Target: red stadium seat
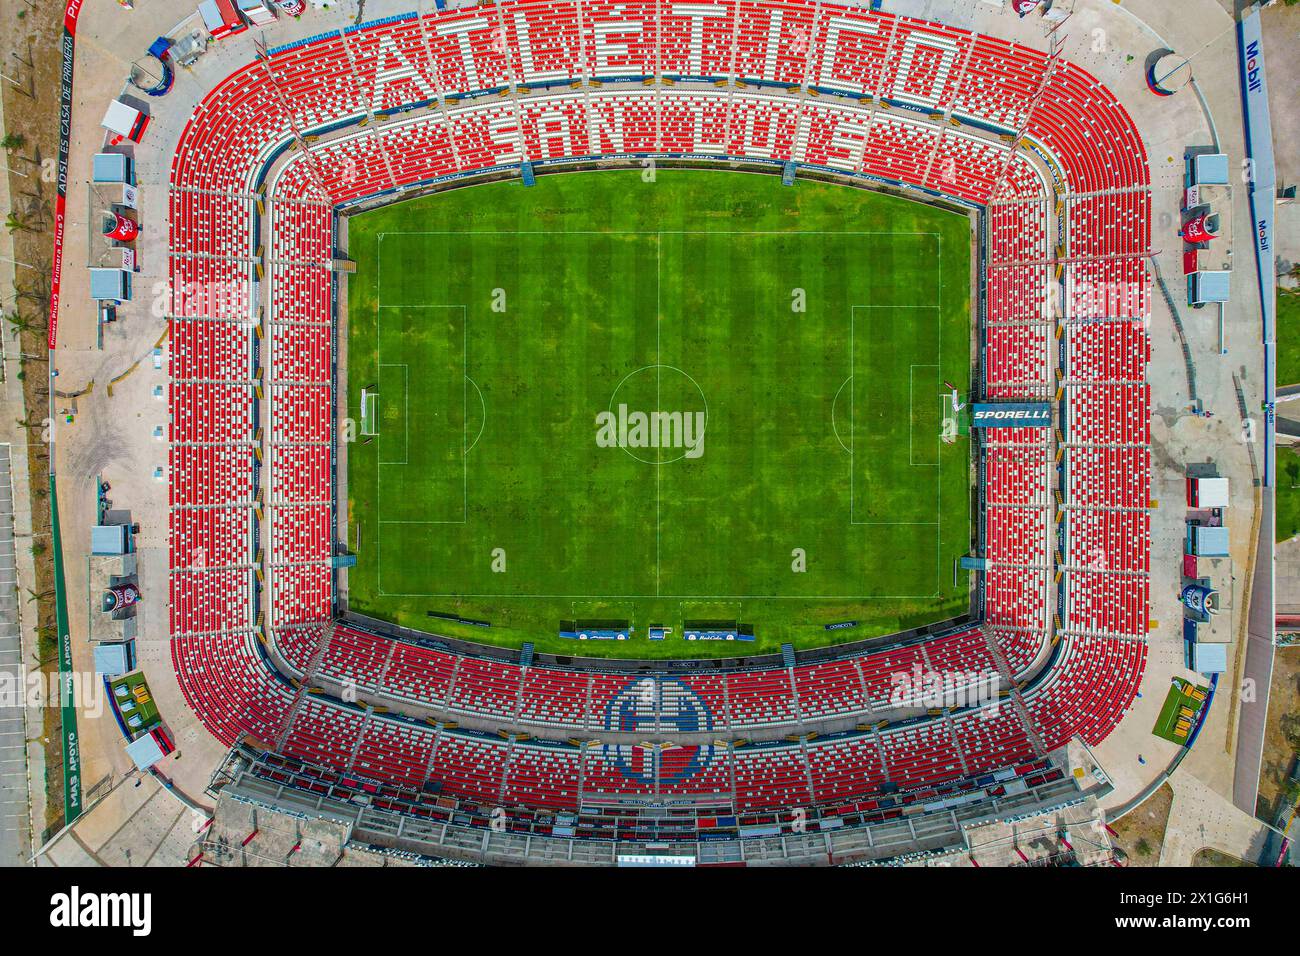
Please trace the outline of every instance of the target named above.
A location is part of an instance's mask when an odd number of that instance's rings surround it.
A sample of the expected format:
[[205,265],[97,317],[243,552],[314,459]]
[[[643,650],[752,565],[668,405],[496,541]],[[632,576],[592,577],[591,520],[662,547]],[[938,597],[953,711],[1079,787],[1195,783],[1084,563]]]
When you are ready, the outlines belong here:
[[[1028,47],[935,23],[806,0],[721,0],[691,14],[658,0],[521,0],[504,10],[477,7],[406,17],[293,45],[234,72],[207,94],[184,129],[172,163],[170,204],[170,627],[177,680],[200,721],[226,746],[251,737],[263,747],[331,771],[484,804],[575,811],[594,799],[701,800],[749,812],[869,799],[883,791],[919,791],[1007,767],[1025,768],[1075,735],[1096,744],[1113,730],[1135,698],[1145,663],[1150,571],[1150,339],[1150,178],[1144,142],[1121,103],[1085,70]],[[488,660],[334,624],[332,319],[335,206],[506,165],[636,152],[800,163],[932,191],[984,208],[986,263],[979,382],[987,398],[1046,400],[1063,387],[1062,459],[1053,461],[1043,432],[1012,428],[982,441],[984,623],[933,640],[788,667],[635,676]],[[1020,699],[875,730],[730,748],[703,739],[714,733],[798,733],[896,710],[899,679],[918,670],[1031,678]],[[397,703],[503,728],[505,737],[424,725],[306,690],[309,681],[357,690],[369,704]],[[1056,523],[1050,470],[1060,465],[1064,537],[1060,642],[1046,658]],[[560,735],[621,732],[663,736],[668,746],[514,739],[550,730]],[[737,87],[612,82],[654,76],[738,79]],[[1059,370],[1051,287],[1060,271],[1064,367]],[[264,627],[295,681],[276,676],[260,639]],[[1051,183],[1024,145],[1056,161],[1063,180]],[[1065,228],[1060,251],[1047,246],[1058,200]],[[512,84],[524,88],[512,98],[461,96]],[[311,144],[266,163],[298,133],[315,137]],[[270,249],[261,249],[257,222],[270,215]],[[266,495],[259,486],[260,448],[269,459]],[[821,95],[804,97],[784,88],[806,84]],[[688,716],[697,737],[676,741]],[[253,548],[267,549],[264,579]],[[270,285],[263,316],[260,281]],[[266,400],[270,421],[253,413]]]

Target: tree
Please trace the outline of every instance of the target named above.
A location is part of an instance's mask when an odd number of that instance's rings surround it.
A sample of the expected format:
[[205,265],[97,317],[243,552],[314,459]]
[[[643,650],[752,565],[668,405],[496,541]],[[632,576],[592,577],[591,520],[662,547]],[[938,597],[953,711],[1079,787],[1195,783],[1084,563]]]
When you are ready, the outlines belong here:
[[1300,753],[1300,715],[1288,714],[1280,716],[1279,728],[1286,743],[1295,753]]
[[12,325],[19,333],[24,332],[33,331],[40,327],[35,319],[22,315],[19,311],[5,314],[5,321]]
[[57,627],[52,624],[41,624],[36,628],[37,644],[37,651],[35,657],[38,667],[58,660]]

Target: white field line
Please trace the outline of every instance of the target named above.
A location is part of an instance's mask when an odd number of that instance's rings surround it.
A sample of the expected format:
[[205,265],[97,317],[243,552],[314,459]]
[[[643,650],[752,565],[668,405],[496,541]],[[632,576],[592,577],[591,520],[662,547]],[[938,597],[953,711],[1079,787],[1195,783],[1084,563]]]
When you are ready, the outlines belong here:
[[[405,379],[406,384],[405,435],[406,454],[402,463],[381,461],[376,448],[376,475],[375,508],[377,530],[376,537],[376,588],[379,596],[405,596],[384,591],[382,584],[382,533],[379,529],[386,524],[466,524],[468,515],[467,492],[468,479],[467,468],[467,395],[468,385],[467,362],[467,340],[468,310],[466,305],[441,304],[387,305],[382,304],[382,267],[383,257],[380,241],[391,233],[381,233],[376,236],[376,344],[375,355],[378,368],[399,363],[383,363],[379,361],[381,353],[381,318],[384,309],[446,308],[461,310],[463,335],[462,364],[462,516],[459,521],[443,520],[439,521],[385,520],[382,516],[380,471],[382,465],[403,466],[409,464],[409,368]],[[393,233],[390,235],[405,235],[405,233]]]
[[[382,234],[397,236],[464,236],[639,235],[656,236],[656,365],[661,364],[660,334],[661,244],[663,236],[832,236],[855,237],[878,236],[929,236],[935,238],[942,254],[942,238],[939,233],[906,231],[810,230],[803,231],[693,230],[417,230]],[[656,471],[656,594],[564,594],[388,592],[379,587],[381,596],[405,597],[561,600],[644,600],[654,598],[695,601],[783,600],[862,600],[930,599],[940,596],[941,586],[932,594],[876,595],[664,595],[661,589],[661,505],[659,467]],[[936,520],[927,522],[858,521],[853,518],[854,500],[854,387],[850,386],[850,525],[881,527],[941,527],[941,499],[936,499]],[[940,305],[855,305],[850,307],[850,381],[853,376],[856,310],[860,308],[905,309],[935,309],[936,323],[941,321]],[[463,524],[467,522],[467,449],[462,450],[464,500],[462,521],[434,521],[379,519],[378,524],[411,525]],[[464,312],[463,331],[464,336],[463,367],[467,383],[467,346],[468,318],[466,305],[434,305],[386,306],[379,303],[376,308],[460,308]],[[941,533],[936,531],[937,581],[941,557]],[[657,369],[657,404],[660,399],[661,371]],[[463,427],[467,432],[467,396],[463,413]],[[911,460],[911,426],[909,405],[909,464]],[[379,323],[376,316],[376,347],[378,355]],[[938,463],[921,463],[917,466],[936,467]],[[940,328],[939,357],[941,363],[942,334]],[[380,276],[382,272],[382,256],[378,256]],[[375,510],[379,514],[378,487]],[[941,298],[941,271],[938,292]]]

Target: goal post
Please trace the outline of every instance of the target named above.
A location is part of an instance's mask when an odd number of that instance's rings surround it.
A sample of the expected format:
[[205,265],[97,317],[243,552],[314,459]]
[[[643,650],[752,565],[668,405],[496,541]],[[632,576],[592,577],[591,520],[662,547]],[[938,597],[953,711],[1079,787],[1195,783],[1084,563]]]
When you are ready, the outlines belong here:
[[362,436],[374,436],[378,434],[378,393],[374,390],[363,388],[361,392],[361,416],[360,431]]

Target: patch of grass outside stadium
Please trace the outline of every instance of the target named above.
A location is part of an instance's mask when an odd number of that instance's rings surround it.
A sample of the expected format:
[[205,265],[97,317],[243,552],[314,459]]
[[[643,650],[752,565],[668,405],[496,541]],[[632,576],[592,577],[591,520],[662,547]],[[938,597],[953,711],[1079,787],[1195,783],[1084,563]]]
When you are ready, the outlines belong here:
[[[1185,744],[1192,725],[1203,704],[1208,688],[1200,687],[1184,681],[1177,681],[1170,687],[1153,730],[1153,734],[1161,738],[1180,745]],[[1185,715],[1189,723],[1187,730],[1180,736],[1177,730],[1180,719]],[[1201,699],[1193,696],[1193,691],[1199,692]],[[1190,711],[1190,716],[1183,714],[1184,708]]]
[[1277,542],[1286,541],[1300,534],[1300,453],[1294,449],[1280,446],[1277,449],[1277,457],[1275,499],[1275,530]]
[[1285,293],[1279,292],[1277,299],[1277,326],[1276,330],[1277,348],[1277,383],[1279,387],[1300,384],[1300,292]]
[[1258,865],[1237,857],[1212,848],[1202,848],[1195,853],[1191,866],[1195,867],[1240,868],[1254,867]]
[[[124,704],[132,709],[123,716],[129,721],[132,717],[139,717],[140,725],[132,728],[135,732],[153,727],[158,722],[159,713],[143,674],[133,674],[113,680],[110,684],[121,708]],[[135,698],[134,694],[139,686],[144,686],[149,699],[142,702]],[[117,695],[117,686],[126,688],[126,696]]]
[[[970,230],[966,216],[886,195],[806,181],[784,188],[777,177],[717,171],[660,171],[652,184],[635,172],[594,172],[541,177],[532,189],[509,183],[476,186],[360,214],[349,222],[349,247],[358,269],[348,282],[346,415],[359,419],[362,390],[378,396],[378,435],[348,445],[348,543],[359,563],[348,572],[349,608],[411,628],[507,646],[533,641],[540,652],[627,657],[735,656],[861,639],[962,615],[969,609],[969,576],[953,569],[972,541],[970,442],[941,442],[949,381],[966,391],[971,365]],[[687,621],[737,622],[753,627],[755,642],[687,642],[681,637]],[[559,624],[574,621],[627,622],[634,630],[627,642],[561,640]],[[661,447],[636,447],[636,412],[664,414]],[[488,629],[431,618],[429,612],[492,622]],[[646,639],[651,624],[673,628],[664,642]],[[859,627],[828,632],[823,625],[849,620]]]

